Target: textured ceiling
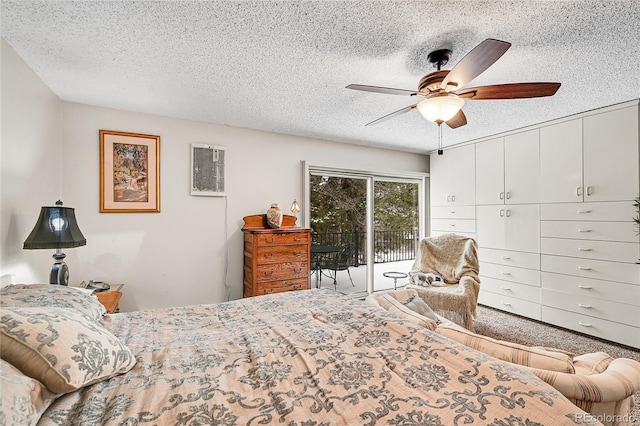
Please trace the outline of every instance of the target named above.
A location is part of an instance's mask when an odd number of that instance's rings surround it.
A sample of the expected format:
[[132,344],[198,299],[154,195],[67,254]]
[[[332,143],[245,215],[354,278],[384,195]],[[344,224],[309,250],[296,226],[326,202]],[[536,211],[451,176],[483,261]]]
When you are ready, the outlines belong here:
[[104,1],[1,1],[1,35],[61,100],[261,130],[422,153],[437,147],[437,125],[422,118],[416,110],[374,126],[364,127],[367,122],[414,103],[414,98],[346,90],[349,83],[416,89],[420,77],[434,70],[425,58],[430,51],[446,47],[454,51],[448,69],[485,38],[495,38],[513,43],[504,56],[466,87],[512,82],[557,81],[563,85],[554,97],[522,100],[468,101],[463,108],[469,124],[454,130],[443,127],[444,146],[463,142],[640,97],[640,2],[636,0],[618,1],[449,1],[313,1],[305,2],[283,1]]

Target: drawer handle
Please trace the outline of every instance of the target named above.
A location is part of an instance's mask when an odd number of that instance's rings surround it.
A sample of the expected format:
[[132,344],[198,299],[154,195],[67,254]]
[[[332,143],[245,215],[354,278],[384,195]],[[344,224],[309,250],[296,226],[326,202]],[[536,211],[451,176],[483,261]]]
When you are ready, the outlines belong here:
[[294,268],[294,273],[300,273],[304,270],[301,268]]
[[507,302],[500,302],[504,305],[507,306],[511,306],[511,303]]
[[506,192],[506,198],[509,199],[511,198],[511,194],[508,190],[508,192]]
[[451,214],[455,214],[455,210],[451,210],[450,212]]
[[268,259],[272,259],[274,257],[274,253],[264,253],[264,257]]
[[269,276],[273,275],[274,271],[264,271],[263,274],[265,276]]
[[504,199],[504,192],[500,192],[499,195],[499,199],[502,200]]
[[578,322],[580,323],[578,324],[584,327],[591,327],[593,326],[589,323]]
[[578,232],[585,233],[592,232],[592,230],[590,229],[578,229]]
[[587,304],[583,304],[579,303],[578,306],[582,308],[588,309],[592,308],[592,306]]
[[273,243],[275,241],[274,237],[270,237],[272,238],[267,238],[264,240],[268,243]]
[[503,275],[511,275],[511,273],[509,272],[501,271],[499,272]]
[[582,191],[583,191],[582,187],[576,187],[576,195],[579,196],[577,197],[582,196]]
[[511,211],[512,210],[508,209],[506,211],[506,217],[510,217],[511,215]]
[[302,251],[293,251],[293,255],[297,257],[299,257],[303,255],[305,253]]
[[590,248],[583,248],[579,247],[578,250],[579,251],[592,251],[592,249]]
[[587,285],[580,285],[582,284],[578,285],[579,288],[584,289],[592,289],[592,287]]
[[579,271],[580,270],[584,270],[589,271],[593,269],[590,267],[586,267],[578,266]]
[[511,291],[511,288],[509,287],[501,286],[501,290],[502,289],[506,291]]
[[577,213],[580,214],[585,214],[590,213],[593,211],[591,210],[578,210]]
[[302,241],[302,237],[298,237],[300,236],[296,237],[293,237],[293,240],[297,242],[300,241]]
[[455,202],[455,195],[452,195],[451,197],[451,201],[454,202]]
[[449,224],[450,227],[455,227],[455,224]]
[[504,209],[500,209],[499,213],[500,217],[504,217]]
[[587,190],[586,192],[587,196],[589,196],[593,195],[593,187],[591,186],[587,186]]
[[509,260],[512,258],[509,256],[501,256],[501,259],[505,260]]

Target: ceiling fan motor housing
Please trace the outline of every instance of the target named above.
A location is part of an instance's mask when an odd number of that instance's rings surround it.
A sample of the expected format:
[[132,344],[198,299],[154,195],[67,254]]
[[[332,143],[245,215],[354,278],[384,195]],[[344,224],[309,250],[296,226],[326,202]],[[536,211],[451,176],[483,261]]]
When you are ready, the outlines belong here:
[[439,91],[441,88],[441,84],[442,82],[449,72],[449,70],[443,70],[430,73],[424,76],[420,81],[418,87],[418,91],[426,94]]

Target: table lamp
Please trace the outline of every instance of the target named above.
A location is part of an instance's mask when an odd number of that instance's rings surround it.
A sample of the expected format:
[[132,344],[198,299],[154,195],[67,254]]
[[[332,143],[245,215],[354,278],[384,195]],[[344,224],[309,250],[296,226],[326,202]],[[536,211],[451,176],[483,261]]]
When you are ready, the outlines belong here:
[[80,230],[76,221],[74,209],[67,207],[62,207],[63,203],[58,199],[55,207],[42,207],[40,213],[38,220],[30,234],[24,242],[23,249],[55,249],[56,253],[52,256],[55,260],[50,273],[50,284],[68,285],[69,272],[67,266],[63,261],[66,256],[62,251],[63,248],[72,248],[86,245],[86,240]]

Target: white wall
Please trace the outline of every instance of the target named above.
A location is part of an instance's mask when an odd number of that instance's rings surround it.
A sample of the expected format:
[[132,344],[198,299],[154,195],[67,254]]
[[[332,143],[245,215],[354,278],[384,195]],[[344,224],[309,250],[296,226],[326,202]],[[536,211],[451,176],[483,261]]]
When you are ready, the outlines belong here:
[[53,205],[60,196],[60,149],[61,103],[49,88],[23,62],[6,42],[2,39],[0,50],[1,75],[0,190],[0,275],[15,274],[17,279],[27,282],[39,281],[49,282],[48,272],[53,264],[52,252],[41,250],[22,250],[22,244],[37,221],[41,205]]
[[[301,199],[301,160],[307,160],[317,164],[376,170],[428,171],[428,156],[362,147],[314,139],[304,138],[62,102],[60,142],[64,155],[58,175],[49,170],[50,180],[62,180],[61,191],[32,179],[12,198],[4,197],[5,163],[22,162],[26,160],[15,158],[15,139],[4,139],[5,99],[3,92],[2,204],[8,215],[14,215],[16,207],[26,211],[27,220],[14,227],[11,239],[5,237],[5,222],[2,223],[2,268],[8,273],[16,273],[18,282],[46,282],[52,261],[35,264],[32,252],[21,250],[21,245],[36,220],[39,206],[55,201],[60,193],[65,205],[75,208],[79,225],[87,240],[87,246],[65,250],[73,284],[92,279],[125,284],[122,311],[227,301],[225,286],[225,254],[228,253],[227,281],[231,300],[242,296],[243,239],[241,229],[243,216],[264,213],[271,203],[278,202],[286,212],[294,198]],[[99,213],[99,129],[159,135],[161,139],[161,213]],[[189,194],[190,144],[196,142],[226,146],[226,173],[227,197],[196,197]],[[27,110],[20,115],[20,124],[11,123],[17,132],[29,126],[39,127],[42,134],[52,132],[46,120],[36,117]],[[15,74],[6,84],[38,85]],[[34,272],[29,275],[16,263],[28,264]],[[7,107],[23,101],[8,96]],[[12,254],[5,258],[5,246]],[[5,83],[3,51],[3,88]],[[40,139],[38,149],[46,144]],[[10,155],[4,156],[5,145]]]

